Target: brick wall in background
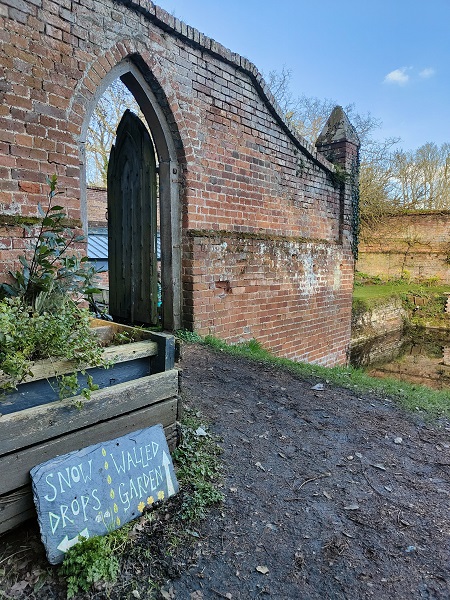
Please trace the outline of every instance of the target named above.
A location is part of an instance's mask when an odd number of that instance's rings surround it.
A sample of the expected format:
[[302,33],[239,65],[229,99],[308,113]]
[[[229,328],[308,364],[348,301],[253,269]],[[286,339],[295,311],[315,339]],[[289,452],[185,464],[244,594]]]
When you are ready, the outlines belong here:
[[107,190],[104,188],[92,187],[88,187],[87,192],[87,215],[89,227],[107,227]]
[[369,230],[362,229],[357,266],[357,270],[367,274],[385,277],[400,277],[402,273],[415,279],[437,278],[444,283],[450,283],[450,212],[440,212],[416,213],[387,217]]
[[90,105],[101,82],[116,65],[128,59],[140,70],[159,101],[179,154],[183,245],[181,273],[183,327],[194,328],[202,334],[211,333],[231,342],[255,338],[277,354],[328,365],[344,363],[349,343],[353,270],[352,185],[335,182],[333,160],[348,170],[357,160],[357,143],[339,135],[329,136],[319,152],[295,134],[283,117],[255,66],[147,1],[97,0],[79,1],[5,0],[0,10],[0,215],[6,225],[0,229],[0,271],[4,274],[13,267],[23,243],[23,230],[17,220],[38,216],[37,206],[46,195],[46,176],[56,172],[62,195],[57,198],[77,225],[83,219],[80,141]]

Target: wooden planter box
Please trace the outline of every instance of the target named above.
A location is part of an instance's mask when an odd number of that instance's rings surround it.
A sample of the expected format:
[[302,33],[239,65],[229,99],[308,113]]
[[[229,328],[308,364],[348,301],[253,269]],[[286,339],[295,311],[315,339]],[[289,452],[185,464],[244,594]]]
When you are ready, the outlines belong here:
[[164,428],[169,447],[173,449],[177,442],[177,421],[179,417],[178,372],[174,367],[174,337],[166,334],[144,331],[97,320],[92,322],[105,342],[117,332],[127,331],[138,335],[138,341],[123,345],[105,348],[106,357],[115,360],[115,367],[108,369],[88,369],[101,389],[93,392],[90,400],[83,399],[84,407],[78,410],[74,405],[74,398],[61,401],[47,380],[56,372],[60,374],[73,371],[70,364],[64,361],[48,364],[45,360],[33,366],[34,376],[19,386],[19,390],[0,403],[0,529],[1,533],[36,515],[32,497],[29,474],[32,467],[56,456],[160,423]]

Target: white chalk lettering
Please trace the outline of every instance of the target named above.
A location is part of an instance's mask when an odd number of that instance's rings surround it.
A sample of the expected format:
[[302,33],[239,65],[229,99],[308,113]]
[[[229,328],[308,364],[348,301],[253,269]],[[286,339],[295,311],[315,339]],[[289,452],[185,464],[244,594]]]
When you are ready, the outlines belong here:
[[128,491],[123,489],[125,485],[122,481],[119,485],[119,496],[120,500],[124,507],[124,511],[125,513],[129,510],[130,506],[130,500],[129,496]]
[[115,468],[118,474],[123,473],[125,473],[125,455],[123,451],[122,452],[122,461],[121,463],[117,463],[112,453],[110,453],[111,458]]
[[163,481],[162,466],[160,465],[156,467],[155,468],[154,470],[156,474],[156,486],[159,487],[161,482]]
[[79,466],[84,483],[87,483],[87,481],[92,481],[92,460],[91,458],[88,462],[89,468],[89,473],[84,473],[83,465],[81,462]]
[[60,505],[60,509],[62,521],[62,525],[63,529],[67,526],[66,519],[69,523],[73,524],[75,522],[67,516],[67,512],[70,506],[66,505]]
[[91,492],[92,497],[96,500],[97,504],[96,505],[92,507],[94,511],[96,511],[100,510],[101,506],[101,503],[97,495],[97,488],[94,488]]
[[61,472],[59,470],[57,474],[58,476],[60,489],[61,493],[65,492],[64,486],[63,488],[62,482],[64,482],[69,489],[73,486],[71,485],[70,472],[69,467],[66,467],[66,477],[63,476],[65,475]]
[[130,471],[131,465],[135,468],[138,466],[133,462],[133,459],[131,454],[128,450],[127,452],[128,460],[128,471]]
[[73,482],[77,483],[80,481],[81,477],[80,472],[77,466],[73,466],[71,469],[71,477],[73,481]]
[[55,533],[57,528],[60,521],[60,517],[51,512],[49,512],[50,527],[53,535]]
[[89,496],[86,496],[82,495],[81,498],[81,502],[83,513],[84,521],[87,521],[86,508],[89,502]]
[[44,497],[47,501],[51,502],[55,500],[57,495],[57,489],[49,480],[49,478],[53,478],[55,474],[51,473],[48,473],[45,479],[47,484],[52,488],[54,492],[52,496],[49,496],[47,493]]
[[71,510],[73,515],[76,516],[80,513],[80,505],[76,497],[72,501],[71,506]]

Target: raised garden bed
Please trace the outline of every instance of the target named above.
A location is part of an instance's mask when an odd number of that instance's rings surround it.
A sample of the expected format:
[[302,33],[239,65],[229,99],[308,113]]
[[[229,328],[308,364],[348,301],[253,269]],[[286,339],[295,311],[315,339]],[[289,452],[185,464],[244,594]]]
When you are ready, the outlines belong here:
[[177,421],[179,417],[178,372],[174,367],[174,338],[170,335],[141,330],[95,319],[93,324],[102,340],[108,344],[116,333],[131,335],[134,341],[124,345],[106,347],[104,351],[108,359],[114,360],[115,366],[109,369],[88,369],[101,389],[93,392],[89,400],[82,398],[83,408],[76,408],[77,397],[60,401],[51,377],[56,373],[63,374],[72,371],[71,363],[42,361],[32,366],[34,375],[18,386],[18,391],[8,395],[0,405],[0,533],[35,515],[28,472],[34,466],[61,454],[120,436],[132,431],[160,423],[164,428],[169,447],[175,447],[177,440]]

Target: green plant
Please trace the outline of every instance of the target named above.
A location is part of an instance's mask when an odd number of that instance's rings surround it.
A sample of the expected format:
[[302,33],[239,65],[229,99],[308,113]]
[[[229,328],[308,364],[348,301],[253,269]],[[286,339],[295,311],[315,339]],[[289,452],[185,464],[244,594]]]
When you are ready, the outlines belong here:
[[186,496],[182,507],[181,518],[186,521],[194,522],[204,517],[209,507],[222,501],[223,495],[219,488],[222,473],[219,457],[221,450],[214,437],[207,432],[195,412],[185,409],[184,419],[181,425],[181,442],[175,451],[173,455],[177,470],[177,477],[181,485],[191,491]]
[[179,330],[176,332],[176,336],[183,341],[190,343],[192,343],[201,342],[202,338],[201,337],[198,333],[192,331],[184,330]]
[[339,188],[346,183],[349,178],[349,174],[342,166],[337,163],[333,163],[334,167],[334,171],[330,172],[330,176],[332,183],[333,187]]
[[119,552],[127,542],[128,529],[124,528],[110,533],[105,536],[98,536],[84,540],[70,548],[64,559],[60,572],[67,578],[67,599],[73,598],[80,591],[88,592],[92,586],[101,581],[114,582],[117,578],[120,566],[118,556]]
[[[62,206],[52,204],[57,193],[57,178],[55,174],[47,179],[50,188],[47,199],[47,205],[45,209],[39,203],[38,208],[41,215],[41,219],[36,235],[32,237],[31,246],[27,256],[22,255],[18,258],[22,267],[14,272],[10,272],[11,282],[1,284],[0,292],[3,297],[19,296],[25,305],[30,306],[35,310],[57,309],[61,298],[65,295],[79,293],[85,296],[91,296],[99,290],[92,285],[97,271],[91,266],[86,264],[89,258],[67,253],[73,244],[83,241],[84,236],[78,235],[65,226],[66,216]],[[23,227],[28,234],[32,235],[30,227]]]
[[0,389],[7,390],[14,389],[27,376],[32,375],[33,362],[40,359],[65,359],[73,362],[74,369],[73,373],[56,378],[60,397],[66,397],[80,393],[88,398],[92,390],[97,389],[90,376],[87,376],[86,387],[79,391],[77,372],[84,373],[85,366],[107,366],[103,359],[102,350],[94,333],[90,326],[90,313],[85,309],[80,307],[67,296],[61,301],[57,313],[37,312],[16,297],[0,300],[0,370],[4,373],[0,380]]
[[[83,238],[65,227],[66,215],[61,206],[52,204],[57,192],[57,177],[48,178],[49,190],[46,210],[39,205],[41,220],[27,254],[19,257],[21,268],[10,274],[11,282],[0,284],[0,371],[0,390],[14,389],[27,376],[32,376],[32,362],[41,359],[64,359],[73,362],[74,369],[72,373],[57,377],[60,398],[80,393],[87,398],[96,387],[88,375],[86,385],[80,392],[78,382],[78,373],[85,374],[84,369],[88,366],[108,366],[103,360],[100,345],[90,327],[90,316],[87,310],[80,307],[77,302],[82,295],[90,296],[97,291],[94,285],[95,269],[87,264],[87,258],[68,252],[74,243],[80,242]],[[30,235],[32,230],[24,228]]]

